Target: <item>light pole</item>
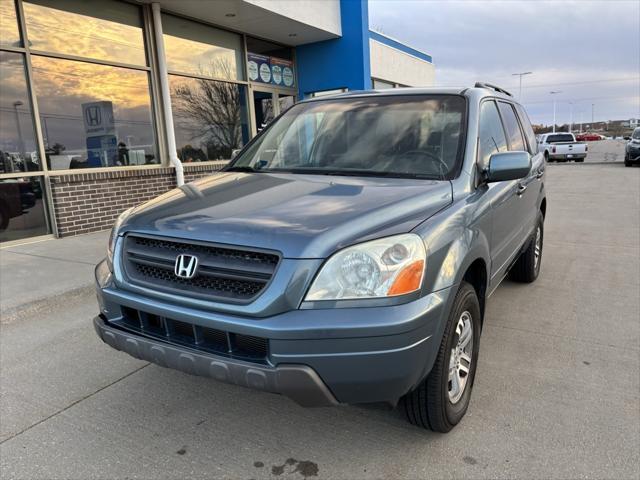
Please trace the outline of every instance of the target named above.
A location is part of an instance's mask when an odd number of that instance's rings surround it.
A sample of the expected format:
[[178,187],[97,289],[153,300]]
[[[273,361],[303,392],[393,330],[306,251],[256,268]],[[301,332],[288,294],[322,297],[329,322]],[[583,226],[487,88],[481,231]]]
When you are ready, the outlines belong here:
[[519,101],[523,100],[522,99],[522,77],[533,73],[533,72],[528,71],[530,72],[513,73],[512,76],[519,76]]
[[[553,123],[552,132],[555,133],[556,131],[556,100],[554,96],[553,99]],[[555,95],[563,92],[560,91],[551,91],[549,92],[551,95]]]
[[573,119],[573,107],[574,103],[573,102],[569,102],[570,110],[570,118],[569,129],[569,133],[572,133]]
[[595,104],[592,103],[592,123],[591,121],[592,125],[592,129],[593,129],[594,117],[594,110]]

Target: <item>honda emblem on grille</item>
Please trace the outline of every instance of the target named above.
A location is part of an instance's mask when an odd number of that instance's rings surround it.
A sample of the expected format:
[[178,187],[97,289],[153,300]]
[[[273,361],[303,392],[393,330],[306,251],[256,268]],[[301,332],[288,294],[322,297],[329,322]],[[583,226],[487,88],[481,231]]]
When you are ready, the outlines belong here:
[[186,279],[190,279],[194,277],[196,273],[198,265],[198,260],[196,256],[181,254],[176,257],[174,272],[177,277]]

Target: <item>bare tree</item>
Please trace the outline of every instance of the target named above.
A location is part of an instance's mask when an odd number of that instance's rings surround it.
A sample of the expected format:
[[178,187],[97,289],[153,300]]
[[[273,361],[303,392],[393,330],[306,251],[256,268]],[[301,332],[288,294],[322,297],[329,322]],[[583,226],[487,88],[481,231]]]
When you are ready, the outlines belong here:
[[[191,140],[200,139],[208,144],[212,144],[223,157],[230,158],[232,150],[242,145],[241,113],[242,109],[241,94],[241,87],[235,84],[226,82],[213,80],[196,79],[190,82],[181,83],[173,89],[172,96],[174,104],[174,114],[188,121],[190,130],[192,131]],[[228,78],[232,78],[232,69],[229,61],[219,60],[213,60],[206,70],[200,67],[201,75]]]

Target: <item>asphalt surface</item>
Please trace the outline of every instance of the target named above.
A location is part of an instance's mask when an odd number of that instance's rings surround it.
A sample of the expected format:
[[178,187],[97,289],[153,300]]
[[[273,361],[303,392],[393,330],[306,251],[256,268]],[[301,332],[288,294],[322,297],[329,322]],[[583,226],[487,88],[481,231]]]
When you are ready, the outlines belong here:
[[586,163],[599,163],[620,162],[624,161],[626,141],[622,139],[603,140],[586,142],[588,146],[588,151],[587,156],[584,161]]
[[[0,343],[0,477],[4,479],[190,478],[277,479],[328,478],[639,478],[640,467],[640,168],[628,169],[619,164],[548,166],[548,214],[541,276],[534,285],[504,283],[489,300],[477,376],[470,408],[463,422],[446,436],[423,431],[406,423],[401,413],[374,406],[304,409],[285,398],[183,374],[135,360],[100,343],[90,323],[96,312],[95,298],[84,268],[103,252],[100,235],[74,238],[75,244],[95,245],[82,253],[66,239],[0,251],[3,284],[2,297],[3,308]],[[21,292],[27,304],[7,304],[6,292]],[[41,262],[34,254],[50,257],[30,280],[29,271]],[[7,275],[6,264],[22,265],[21,275]]]

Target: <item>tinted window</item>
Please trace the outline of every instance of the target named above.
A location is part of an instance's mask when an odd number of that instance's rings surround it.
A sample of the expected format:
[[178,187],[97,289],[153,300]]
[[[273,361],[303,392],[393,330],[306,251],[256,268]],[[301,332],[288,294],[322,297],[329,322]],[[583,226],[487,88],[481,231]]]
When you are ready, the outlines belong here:
[[154,130],[152,124],[148,72],[130,69],[32,55],[33,76],[49,168],[54,170],[93,167],[140,165],[159,162],[155,150]]
[[494,153],[507,151],[507,142],[503,127],[494,101],[485,101],[481,107],[479,129],[479,146],[478,163],[481,168],[485,168],[488,164],[490,156]]
[[632,138],[635,139],[640,139],[640,128],[636,128],[633,133]]
[[138,7],[122,2],[109,2],[102,0],[94,0],[87,2],[76,0],[31,0],[23,4],[29,41],[31,49],[60,53],[136,65],[146,65],[145,50],[140,11]]
[[570,134],[554,134],[548,136],[546,141],[549,143],[572,142],[574,141],[574,137]]
[[46,218],[46,206],[43,177],[25,177],[23,178],[0,179],[0,242],[11,241],[33,236],[42,235],[49,233]]
[[436,178],[451,178],[458,164],[461,138],[464,126],[465,100],[457,96],[386,96],[319,101],[295,105],[282,116],[247,150],[240,156],[234,166],[245,166],[261,171],[291,171],[295,173],[307,173]]
[[8,173],[41,170],[42,166],[38,156],[33,119],[25,74],[24,58],[23,54],[3,51],[0,55],[0,173]]
[[21,42],[19,33],[15,8],[14,0],[0,0],[0,45],[13,46],[21,46]]
[[168,69],[173,72],[189,73],[205,77],[227,79],[231,80],[244,79],[242,47],[242,37],[237,34],[221,30],[205,25],[170,15],[163,14],[162,19],[164,38],[165,51]]
[[510,150],[515,151],[522,151],[527,150],[521,130],[514,110],[511,104],[500,102],[498,103],[504,124],[507,134],[510,147]]
[[169,80],[176,141],[179,158],[185,162],[230,159],[233,150],[242,147],[249,139],[246,86],[225,82],[170,75]]
[[521,122],[527,141],[529,145],[529,150],[531,154],[536,154],[538,151],[537,143],[535,134],[531,125],[530,120],[524,108],[520,105],[516,105],[516,109],[519,115]]

